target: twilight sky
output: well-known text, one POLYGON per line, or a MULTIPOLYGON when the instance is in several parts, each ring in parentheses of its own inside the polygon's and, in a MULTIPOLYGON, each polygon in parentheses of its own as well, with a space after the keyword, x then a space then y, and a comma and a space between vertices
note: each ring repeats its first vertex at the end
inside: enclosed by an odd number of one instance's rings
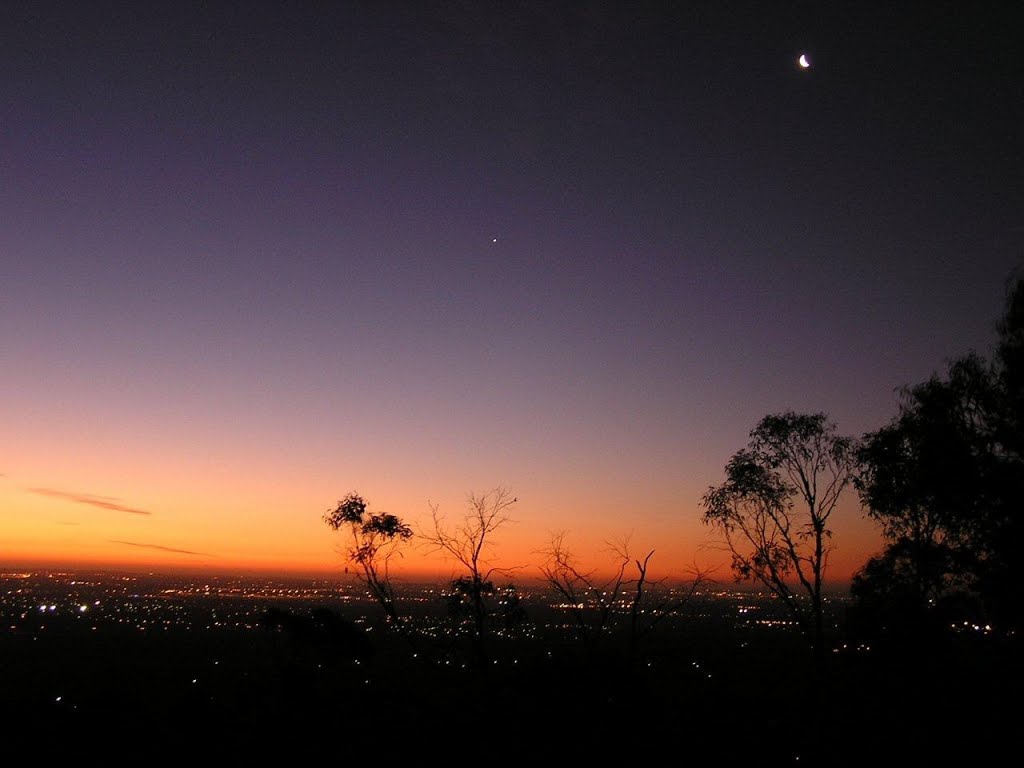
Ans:
MULTIPOLYGON (((508 565, 535 563, 551 532, 564 529, 580 554, 599 562, 603 540, 632 533, 635 549, 655 547, 660 574, 721 560, 700 522, 700 497, 765 413, 827 410, 846 434, 876 429, 896 413, 895 387, 922 380, 968 349, 989 351, 1007 280, 1021 265, 1022 52, 1012 20, 970 6, 919 12, 833 3, 739 4, 469 2, 32 4, 6 9, 0 70, 0 565, 31 561, 327 571, 341 560, 321 514, 349 490, 419 525, 430 501, 459 516, 468 494, 505 484, 519 496, 515 524, 499 536, 494 559, 508 565)), ((851 494, 837 516, 833 574, 846 577, 876 548, 878 539, 851 494)), ((450 565, 416 551, 405 565, 443 571, 450 565)))

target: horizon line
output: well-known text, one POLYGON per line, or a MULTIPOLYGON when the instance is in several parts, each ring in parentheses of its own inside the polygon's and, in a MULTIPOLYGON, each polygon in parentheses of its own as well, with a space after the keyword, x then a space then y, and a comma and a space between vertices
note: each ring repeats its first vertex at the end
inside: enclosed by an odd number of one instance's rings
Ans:
MULTIPOLYGON (((299 579, 337 579, 340 586, 347 581, 359 582, 359 577, 351 571, 309 567, 297 567, 281 568, 268 565, 232 565, 199 566, 195 564, 153 564, 105 561, 72 563, 50 560, 0 561, 0 574, 27 570, 72 573, 142 574, 155 577, 209 576, 299 579)), ((433 583, 444 584, 459 576, 457 571, 442 572, 418 570, 404 572, 391 577, 395 583, 433 583)), ((708 587, 746 592, 768 591, 765 586, 754 583, 738 582, 730 578, 708 581, 708 587)), ((518 582, 509 580, 509 585, 546 583, 546 579, 541 574, 531 575, 524 574, 518 582)), ((848 591, 851 579, 828 580, 825 585, 835 590, 848 591)), ((684 577, 670 577, 659 581, 664 584, 675 585, 688 582, 684 577)))

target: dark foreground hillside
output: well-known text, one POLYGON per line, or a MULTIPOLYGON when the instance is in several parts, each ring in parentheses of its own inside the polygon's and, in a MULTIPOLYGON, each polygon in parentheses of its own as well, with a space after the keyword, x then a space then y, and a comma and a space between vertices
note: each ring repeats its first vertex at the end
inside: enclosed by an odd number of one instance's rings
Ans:
POLYGON ((593 651, 564 635, 540 630, 492 640, 485 649, 486 663, 472 664, 466 647, 427 643, 417 654, 397 636, 346 623, 333 626, 305 624, 210 631, 95 631, 78 622, 44 633, 10 633, 0 636, 4 742, 7 753, 137 764, 171 758, 236 760, 280 757, 345 763, 354 759, 428 759, 451 764, 529 759, 543 764, 604 758, 696 764, 882 765, 891 763, 976 764, 1014 750, 1021 668, 1014 642, 978 633, 955 634, 932 646, 895 650, 848 648, 832 655, 824 678, 816 678, 797 639, 782 630, 741 630, 718 621, 664 623, 632 661, 611 637, 593 651))

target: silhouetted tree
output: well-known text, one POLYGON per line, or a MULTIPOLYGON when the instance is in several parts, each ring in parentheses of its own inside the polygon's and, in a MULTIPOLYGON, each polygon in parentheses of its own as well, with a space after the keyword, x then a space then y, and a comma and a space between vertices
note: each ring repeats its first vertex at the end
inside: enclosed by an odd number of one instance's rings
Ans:
POLYGON ((831 543, 831 529, 827 526, 841 495, 851 480, 855 464, 855 445, 853 439, 836 434, 835 427, 823 413, 805 415, 791 412, 764 417, 750 434, 748 447, 736 453, 726 465, 726 481, 703 495, 704 522, 721 533, 732 556, 732 567, 737 580, 754 580, 764 585, 782 601, 820 660, 824 651, 824 622, 823 585, 831 543))
POLYGON ((867 514, 879 524, 890 547, 883 554, 868 561, 852 585, 862 608, 880 609, 884 603, 901 606, 899 611, 887 610, 894 621, 901 617, 908 626, 925 627, 925 612, 937 605, 950 590, 973 586, 978 572, 976 537, 993 471, 989 415, 997 397, 989 365, 974 355, 953 362, 946 380, 935 377, 921 385, 905 389, 899 415, 888 425, 866 436, 859 452, 860 472, 855 482, 867 514))
POLYGON ((1024 511, 1021 506, 1024 495, 1024 274, 1018 271, 1018 277, 1010 284, 998 330, 998 342, 994 365, 998 381, 1000 399, 994 422, 996 452, 999 459, 999 499, 987 531, 986 568, 982 576, 982 585, 988 602, 997 620, 1019 631, 1024 617, 1024 570, 1019 566, 1020 554, 1024 549, 1024 511))
POLYGON ((886 426, 866 436, 859 456, 861 468, 856 487, 869 516, 879 523, 889 546, 886 552, 868 562, 855 581, 858 598, 867 608, 912 587, 912 595, 901 594, 901 599, 914 607, 903 615, 920 618, 950 595, 969 588, 977 592, 993 616, 1009 624, 1020 623, 1023 582, 1017 563, 1024 540, 1020 508, 1024 487, 1024 281, 1018 280, 1008 293, 995 359, 991 363, 973 353, 951 362, 946 375, 903 390, 899 414, 886 426))
POLYGON ((911 539, 905 538, 891 543, 882 554, 870 558, 854 577, 851 584, 851 594, 856 602, 848 613, 847 630, 859 640, 866 639, 877 642, 882 634, 889 638, 917 643, 924 637, 948 629, 950 622, 968 619, 975 623, 982 618, 976 605, 968 613, 964 612, 971 600, 969 571, 959 563, 961 551, 945 542, 932 542, 923 548, 911 539))
POLYGON ((595 571, 580 571, 575 557, 566 544, 564 531, 553 535, 549 549, 544 551, 545 561, 541 566, 541 572, 547 582, 562 601, 573 620, 573 628, 577 635, 589 647, 594 648, 608 629, 614 606, 623 599, 623 592, 629 583, 625 573, 631 559, 627 556, 620 556, 610 578, 598 579, 595 571))
POLYGON ((506 573, 509 569, 489 565, 485 555, 491 545, 494 532, 510 521, 510 510, 518 500, 507 488, 499 487, 479 496, 472 493, 469 498, 469 510, 460 523, 455 525, 447 525, 436 504, 431 506, 432 529, 422 535, 429 545, 455 559, 465 570, 465 574, 452 580, 447 598, 450 612, 469 619, 473 627, 474 648, 478 663, 484 658, 483 646, 489 620, 494 612, 494 597, 502 592, 507 596, 508 588, 503 591, 496 589, 491 577, 497 573, 506 573))
POLYGON ((998 342, 996 352, 996 371, 1004 400, 997 419, 998 440, 1019 461, 1024 454, 1024 275, 1012 282, 1007 293, 1003 315, 998 326, 998 342))
POLYGON ((323 516, 325 521, 333 530, 345 530, 349 536, 347 559, 354 567, 355 574, 386 613, 389 621, 404 634, 406 629, 398 614, 394 589, 390 577, 389 564, 391 559, 413 535, 412 529, 395 515, 384 513, 368 513, 368 503, 356 493, 350 493, 323 516))
POLYGON ((680 611, 707 576, 702 572, 695 573, 693 580, 681 590, 673 593, 658 589, 660 582, 650 582, 647 569, 655 550, 650 550, 642 560, 632 558, 629 552, 629 539, 607 547, 616 560, 608 577, 599 577, 596 570, 582 571, 565 541, 565 532, 552 535, 550 547, 542 553, 546 558, 540 569, 546 581, 563 603, 573 620, 574 631, 590 649, 595 649, 604 634, 612 629, 611 620, 615 611, 628 612, 630 657, 635 657, 639 641, 663 619, 680 611), (631 565, 635 568, 635 575, 627 575, 631 565))
POLYGON ((449 615, 458 619, 471 619, 476 627, 478 599, 485 604, 488 617, 499 622, 504 629, 511 629, 521 624, 525 617, 525 610, 522 606, 517 590, 512 583, 499 588, 490 580, 479 582, 468 576, 455 578, 449 585, 449 590, 445 596, 448 606, 449 615))

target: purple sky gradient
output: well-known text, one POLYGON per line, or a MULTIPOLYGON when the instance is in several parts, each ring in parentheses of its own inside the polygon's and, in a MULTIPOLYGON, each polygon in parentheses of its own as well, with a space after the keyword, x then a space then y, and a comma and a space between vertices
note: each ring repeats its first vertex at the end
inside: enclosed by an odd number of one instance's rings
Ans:
MULTIPOLYGON (((612 503, 616 492, 637 502, 636 529, 651 516, 694 518, 700 495, 762 415, 785 409, 828 411, 846 433, 876 429, 896 412, 895 387, 921 380, 967 349, 989 350, 1007 279, 1021 264, 1021 53, 1010 24, 990 11, 923 14, 818 3, 776 8, 725 3, 671 10, 672 5, 603 3, 567 12, 550 3, 465 3, 412 11, 403 4, 166 4, 97 4, 11 9, 0 57, 0 348, 4 352, 0 396, 11 466, 0 467, 22 484, 108 493, 149 510, 169 488, 243 457, 261 472, 319 491, 310 514, 350 489, 402 487, 396 503, 510 483, 525 498, 561 483, 612 503), (103 456, 165 464, 129 499, 113 472, 85 487, 68 467, 91 440, 103 456), (795 58, 806 50, 814 67, 800 72, 795 58)), ((583 517, 553 498, 533 514, 551 527, 583 517)), ((198 536, 168 543, 207 552, 218 545, 198 536)), ((96 540, 135 540, 125 532, 105 532, 96 540)))

